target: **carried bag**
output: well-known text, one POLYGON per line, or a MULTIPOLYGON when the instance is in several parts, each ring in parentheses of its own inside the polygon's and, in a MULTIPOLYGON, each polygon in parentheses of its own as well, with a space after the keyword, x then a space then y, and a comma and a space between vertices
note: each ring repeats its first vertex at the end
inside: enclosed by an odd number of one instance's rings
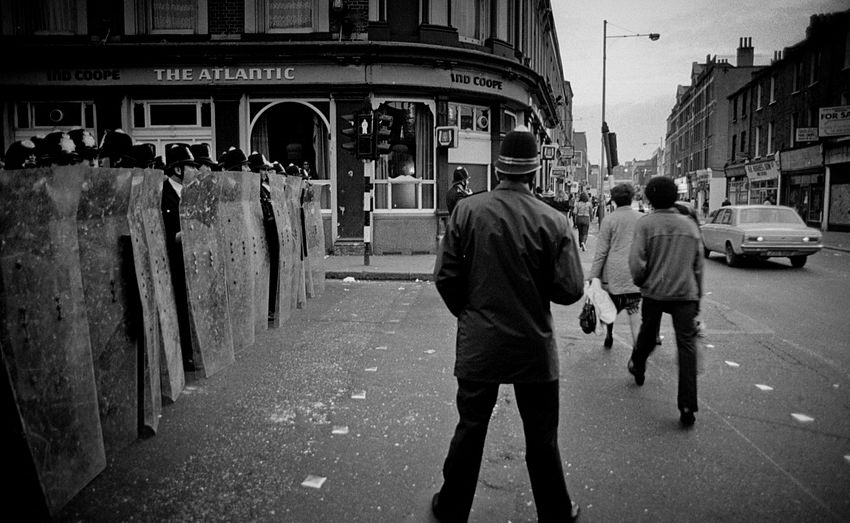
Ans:
POLYGON ((611 324, 616 320, 617 314, 616 306, 611 299, 609 294, 602 288, 598 279, 594 278, 590 285, 585 285, 585 295, 590 299, 597 310, 597 317, 602 323, 611 324))
POLYGON ((597 317, 595 307, 589 298, 586 298, 582 309, 579 318, 580 327, 585 334, 590 334, 595 331, 597 324, 597 317))

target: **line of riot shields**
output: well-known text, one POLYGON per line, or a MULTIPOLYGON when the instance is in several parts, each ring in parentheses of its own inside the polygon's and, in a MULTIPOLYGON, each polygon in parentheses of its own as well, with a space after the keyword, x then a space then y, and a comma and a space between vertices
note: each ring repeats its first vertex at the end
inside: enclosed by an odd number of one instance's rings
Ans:
MULTIPOLYGON (((3 391, 4 437, 16 459, 7 471, 10 477, 23 478, 18 487, 25 497, 42 504, 47 515, 55 514, 106 466, 106 459, 143 435, 155 435, 163 405, 177 401, 186 384, 175 294, 166 251, 161 204, 164 176, 162 170, 109 168, 72 165, 0 172, 0 340, 4 369, 3 391)), ((211 172, 184 186, 179 208, 191 349, 198 379, 211 376, 233 363, 240 352, 251 349, 258 331, 279 327, 308 299, 324 291, 324 237, 321 214, 308 183, 300 177, 274 176, 269 180, 275 228, 263 227, 259 175, 249 172, 211 172), (269 257, 269 246, 279 250, 276 268, 269 257)))

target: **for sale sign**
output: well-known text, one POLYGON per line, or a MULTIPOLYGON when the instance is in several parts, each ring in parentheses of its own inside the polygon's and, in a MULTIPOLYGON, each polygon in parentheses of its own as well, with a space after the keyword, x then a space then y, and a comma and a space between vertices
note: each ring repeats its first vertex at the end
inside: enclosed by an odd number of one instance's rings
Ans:
POLYGON ((820 137, 833 137, 850 135, 850 106, 837 106, 835 107, 825 107, 819 109, 819 124, 818 133, 820 137))

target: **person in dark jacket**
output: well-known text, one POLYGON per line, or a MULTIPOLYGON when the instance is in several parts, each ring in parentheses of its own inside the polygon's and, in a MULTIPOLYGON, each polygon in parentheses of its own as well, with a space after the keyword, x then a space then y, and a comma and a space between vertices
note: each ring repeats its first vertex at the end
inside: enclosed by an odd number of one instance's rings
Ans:
POLYGON ((654 349, 662 313, 669 313, 672 317, 678 352, 678 404, 681 424, 686 427, 693 425, 697 407, 697 350, 696 343, 697 329, 696 318, 699 312, 703 278, 703 258, 700 232, 693 219, 680 213, 675 207, 677 187, 671 178, 659 176, 651 179, 644 190, 654 211, 637 221, 629 259, 629 267, 634 282, 642 291, 642 321, 637 340, 627 367, 639 386, 644 384, 647 359, 654 349))
POLYGON ((459 201, 464 198, 472 194, 472 192, 468 187, 468 181, 470 177, 466 169, 459 165, 453 172, 453 181, 446 196, 447 211, 450 215, 459 201))
POLYGON ((165 246, 171 272, 172 283, 174 291, 184 371, 195 371, 194 353, 192 349, 188 301, 182 244, 182 236, 179 209, 183 186, 197 177, 199 165, 195 161, 188 144, 178 143, 166 144, 165 157, 165 179, 163 185, 161 207, 165 236, 165 246))
POLYGON ((505 137, 495 166, 501 182, 494 190, 470 196, 451 213, 434 270, 436 288, 450 312, 457 318, 455 374, 458 383, 457 404, 459 419, 443 468, 444 484, 432 499, 432 511, 439 521, 466 521, 473 502, 488 425, 501 383, 513 384, 526 438, 526 460, 539 521, 574 521, 578 516, 578 505, 572 502, 567 490, 557 439, 559 407, 559 366, 550 303, 572 304, 583 296, 583 273, 576 244, 565 215, 534 197, 528 186, 539 166, 535 136, 525 128, 517 128, 505 137))

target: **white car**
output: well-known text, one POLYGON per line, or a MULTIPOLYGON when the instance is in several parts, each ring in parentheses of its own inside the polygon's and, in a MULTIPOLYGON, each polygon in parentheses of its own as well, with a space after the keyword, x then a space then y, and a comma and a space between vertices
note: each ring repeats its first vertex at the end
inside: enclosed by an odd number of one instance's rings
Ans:
POLYGON ((711 251, 723 253, 729 266, 739 265, 745 258, 758 258, 787 257, 795 268, 804 267, 809 255, 817 253, 823 248, 821 232, 806 225, 794 209, 785 206, 773 205, 734 205, 720 208, 712 212, 706 223, 701 226, 701 230, 705 256, 709 258, 711 251))

